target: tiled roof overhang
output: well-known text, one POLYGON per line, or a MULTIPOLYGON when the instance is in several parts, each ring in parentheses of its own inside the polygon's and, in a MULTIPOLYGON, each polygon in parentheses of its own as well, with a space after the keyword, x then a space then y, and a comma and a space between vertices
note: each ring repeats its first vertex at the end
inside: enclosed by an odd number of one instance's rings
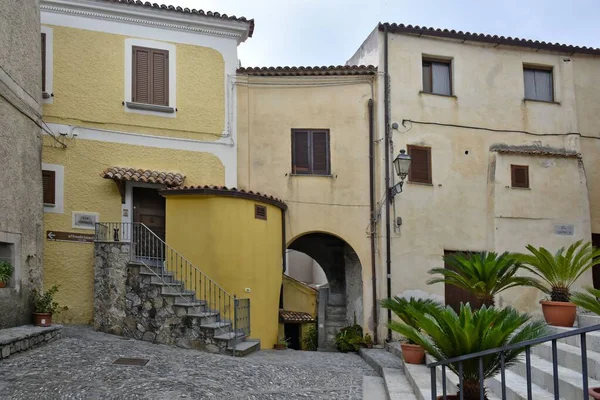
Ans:
POLYGON ((184 195, 189 194, 212 195, 242 198, 274 205, 282 210, 287 210, 287 205, 281 200, 272 196, 259 193, 261 192, 246 191, 242 189, 232 188, 228 188, 224 186, 182 186, 165 189, 160 192, 164 195, 184 195))
POLYGON ((467 41, 480 42, 498 45, 516 46, 529 48, 537 50, 543 50, 571 54, 577 54, 600 55, 600 49, 583 46, 577 46, 555 43, 494 35, 435 28, 391 23, 379 23, 378 28, 382 32, 387 26, 387 32, 422 36, 422 35, 467 41))
POLYGON ((182 185, 185 179, 185 175, 178 173, 139 169, 124 167, 112 167, 104 170, 101 174, 102 177, 106 179, 111 179, 117 181, 128 181, 148 183, 161 184, 170 187, 174 187, 182 185))
POLYGON ((524 145, 517 145, 495 144, 490 147, 490 151, 499 153, 510 154, 517 154, 541 156, 564 157, 579 158, 580 154, 578 152, 561 148, 556 148, 548 146, 524 145))
POLYGON ((241 75, 258 76, 336 76, 359 75, 375 75, 377 72, 377 68, 373 66, 355 65, 353 66, 340 65, 336 66, 307 66, 291 67, 287 66, 269 67, 258 67, 238 68, 237 73, 241 75))
POLYGON ((315 322, 315 320, 310 314, 305 312, 301 312, 289 311, 280 309, 279 314, 280 320, 281 322, 296 323, 306 323, 315 322))

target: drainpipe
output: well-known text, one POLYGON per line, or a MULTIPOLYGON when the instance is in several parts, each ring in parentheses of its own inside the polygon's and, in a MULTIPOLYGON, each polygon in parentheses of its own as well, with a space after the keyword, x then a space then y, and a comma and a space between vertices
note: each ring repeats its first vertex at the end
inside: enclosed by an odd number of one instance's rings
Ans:
POLYGON ((370 227, 371 231, 370 235, 371 255, 373 309, 372 312, 374 324, 373 333, 375 344, 377 344, 378 332, 378 312, 377 289, 376 253, 376 232, 375 228, 376 224, 375 184, 374 177, 375 164, 374 155, 374 104, 373 99, 369 99, 368 103, 369 123, 369 174, 370 196, 370 217, 371 223, 370 227))
POLYGON ((287 270, 287 261, 286 252, 287 248, 286 241, 286 233, 285 220, 286 214, 285 210, 281 210, 281 216, 282 224, 281 228, 282 230, 282 257, 283 255, 282 269, 283 269, 282 273, 285 273, 287 270))
MULTIPOLYGON (((384 108, 385 106, 384 114, 385 136, 384 135, 385 145, 384 165, 385 171, 385 190, 389 194, 390 182, 390 138, 389 131, 390 121, 389 108, 390 104, 389 93, 388 55, 388 26, 386 23, 384 26, 384 108)), ((391 238, 390 215, 390 200, 388 195, 385 200, 386 212, 385 210, 386 219, 385 223, 386 253, 387 293, 387 297, 391 299, 391 238)), ((387 309, 387 316, 388 324, 391 320, 391 310, 387 309)), ((392 333, 388 326, 387 333, 387 340, 390 341, 392 333)))

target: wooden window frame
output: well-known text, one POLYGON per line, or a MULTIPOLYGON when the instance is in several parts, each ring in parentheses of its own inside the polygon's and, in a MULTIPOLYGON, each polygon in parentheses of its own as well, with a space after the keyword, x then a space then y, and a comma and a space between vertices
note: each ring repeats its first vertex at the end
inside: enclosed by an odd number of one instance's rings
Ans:
POLYGON ((330 141, 330 129, 303 129, 295 128, 291 130, 292 152, 292 175, 315 176, 331 176, 331 164, 330 141), (309 158, 308 162, 309 166, 308 171, 304 172, 298 172, 295 163, 295 136, 296 132, 307 132, 308 140, 308 154, 309 158), (326 155, 326 171, 323 173, 319 172, 315 172, 314 167, 313 135, 315 133, 326 133, 326 147, 325 151, 326 155))
POLYGON ((410 156, 412 150, 414 149, 427 151, 428 165, 428 179, 426 180, 415 179, 412 175, 413 168, 409 168, 408 181, 411 183, 432 184, 432 160, 431 147, 414 145, 407 145, 407 152, 410 156))
POLYGON ((524 95, 524 99, 528 101, 534 101, 551 103, 555 103, 555 92, 554 71, 554 67, 552 66, 537 65, 531 64, 523 64, 523 78, 524 80, 523 85, 524 95), (525 71, 527 70, 536 71, 540 71, 549 72, 551 80, 552 86, 552 96, 551 100, 543 100, 531 98, 526 97, 525 82, 525 71))
POLYGON ((266 220, 267 220, 267 207, 263 205, 255 204, 255 219, 266 220))
POLYGON ((452 59, 448 59, 432 57, 428 57, 422 56, 422 69, 421 67, 422 74, 422 92, 424 93, 437 95, 442 96, 454 96, 453 79, 453 74, 452 59), (450 86, 450 94, 437 93, 433 91, 433 63, 442 64, 448 65, 449 80, 450 86), (426 91, 424 83, 425 77, 423 74, 423 67, 426 63, 430 64, 430 74, 429 79, 431 87, 431 91, 426 91))
POLYGON ((50 196, 52 201, 50 202, 46 202, 46 193, 44 189, 43 191, 43 202, 44 206, 49 206, 54 207, 56 204, 56 172, 51 170, 42 170, 42 176, 47 175, 50 177, 51 187, 51 194, 50 196))
POLYGON ((132 90, 131 94, 133 103, 146 104, 156 106, 163 106, 168 107, 170 103, 169 88, 170 90, 169 73, 169 50, 132 45, 131 47, 132 55, 132 90), (136 50, 147 50, 149 53, 148 61, 149 65, 148 96, 149 100, 148 103, 139 102, 135 96, 137 80, 136 55, 136 50), (154 103, 154 87, 153 82, 154 78, 152 65, 153 53, 158 53, 165 54, 165 66, 164 70, 165 78, 164 76, 165 85, 164 89, 165 97, 165 104, 158 104, 154 103))
POLYGON ((517 165, 511 164, 511 187, 514 188, 530 189, 529 171, 528 166, 529 165, 517 165), (521 169, 525 170, 526 182, 524 185, 517 184, 515 177, 516 171, 521 169))

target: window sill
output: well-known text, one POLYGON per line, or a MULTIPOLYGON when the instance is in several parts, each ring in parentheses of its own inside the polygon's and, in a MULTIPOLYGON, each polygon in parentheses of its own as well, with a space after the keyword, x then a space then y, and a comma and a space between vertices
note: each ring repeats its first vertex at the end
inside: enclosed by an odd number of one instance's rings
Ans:
POLYGON ((311 177, 330 178, 334 178, 335 176, 331 174, 324 175, 320 174, 300 174, 290 173, 289 176, 292 177, 311 177))
POLYGON ((452 98, 456 99, 458 97, 455 95, 450 95, 434 93, 430 92, 426 92, 421 90, 419 93, 421 95, 430 95, 437 96, 441 97, 452 98))
POLYGON ((551 104, 560 106, 562 104, 559 102, 553 101, 549 101, 533 99, 524 98, 523 101, 526 103, 531 102, 536 103, 540 103, 551 104))
POLYGON ((53 208, 57 206, 55 204, 47 203, 43 203, 43 207, 49 207, 53 208))
POLYGON ((518 190, 522 190, 529 191, 532 189, 529 187, 527 188, 523 187, 519 187, 507 186, 507 188, 518 190))
POLYGON ((433 187, 434 186, 433 183, 418 182, 408 181, 406 182, 409 184, 414 185, 425 186, 429 186, 433 187))
POLYGON ((125 102, 126 107, 130 109, 142 110, 158 112, 174 114, 176 110, 173 107, 157 105, 141 103, 131 102, 125 102))
POLYGON ((49 99, 53 96, 50 93, 44 92, 42 94, 42 99, 49 99))

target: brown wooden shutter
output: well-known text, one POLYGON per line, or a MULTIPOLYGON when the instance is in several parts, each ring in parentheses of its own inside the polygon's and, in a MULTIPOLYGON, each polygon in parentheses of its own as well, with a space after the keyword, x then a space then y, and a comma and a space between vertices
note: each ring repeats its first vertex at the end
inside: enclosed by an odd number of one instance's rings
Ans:
POLYGON ((309 143, 309 131, 292 130, 292 173, 297 174, 311 174, 310 166, 309 143))
POLYGON ((411 182, 432 184, 431 161, 431 148, 427 147, 415 146, 407 146, 408 153, 411 157, 411 162, 409 170, 409 181, 411 182))
POLYGON ((151 104, 168 106, 168 51, 162 50, 152 50, 152 59, 151 63, 152 67, 152 74, 151 78, 152 82, 152 95, 151 104))
POLYGON ((433 88, 432 83, 432 67, 431 62, 425 61, 423 61, 422 65, 423 87, 423 92, 430 93, 432 93, 433 88))
POLYGON ((267 210, 266 206, 259 205, 255 204, 255 217, 256 219, 267 220, 267 210))
POLYGON ((521 188, 529 188, 529 181, 528 166, 518 165, 511 165, 511 186, 521 188))
POLYGON ((43 186, 43 204, 50 204, 55 205, 55 171, 42 170, 43 186))
POLYGON ((42 80, 42 92, 46 92, 46 33, 41 33, 41 52, 42 80))
POLYGON ((150 49, 133 46, 133 65, 132 82, 133 86, 132 91, 132 101, 140 103, 150 103, 151 96, 150 77, 150 49))
POLYGON ((312 131, 312 170, 313 174, 320 175, 329 175, 329 148, 328 131, 312 131))

